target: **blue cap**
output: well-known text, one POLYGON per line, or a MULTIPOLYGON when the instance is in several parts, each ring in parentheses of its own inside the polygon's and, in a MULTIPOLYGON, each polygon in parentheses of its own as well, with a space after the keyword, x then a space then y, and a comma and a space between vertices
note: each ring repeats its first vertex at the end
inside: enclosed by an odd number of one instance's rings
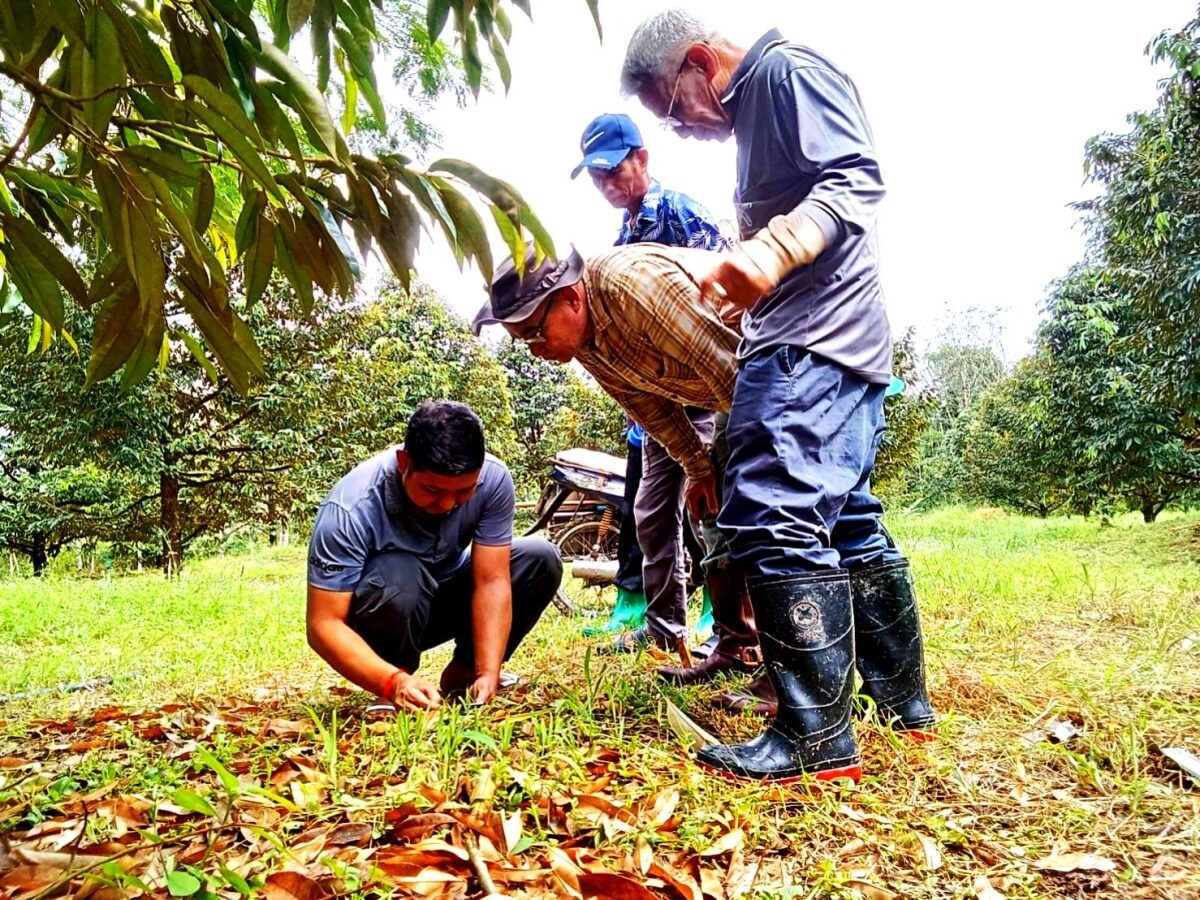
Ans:
POLYGON ((620 165, 632 149, 644 147, 640 131, 628 116, 621 114, 604 114, 593 120, 586 128, 581 139, 581 149, 584 155, 582 160, 570 174, 573 180, 585 167, 609 171, 620 165))

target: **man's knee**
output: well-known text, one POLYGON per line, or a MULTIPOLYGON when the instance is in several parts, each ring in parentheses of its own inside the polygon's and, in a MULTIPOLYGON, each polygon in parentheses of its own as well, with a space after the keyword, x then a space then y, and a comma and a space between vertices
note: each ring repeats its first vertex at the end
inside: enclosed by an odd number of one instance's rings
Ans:
POLYGON ((557 546, 549 541, 541 538, 518 538, 513 541, 511 557, 514 586, 518 580, 547 586, 551 594, 560 586, 563 575, 563 563, 557 546))

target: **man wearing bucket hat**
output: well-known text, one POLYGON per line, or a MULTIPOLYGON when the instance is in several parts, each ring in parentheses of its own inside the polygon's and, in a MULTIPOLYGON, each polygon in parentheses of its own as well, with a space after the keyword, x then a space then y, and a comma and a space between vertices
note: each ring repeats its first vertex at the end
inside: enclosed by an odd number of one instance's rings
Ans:
MULTIPOLYGON (((586 169, 597 189, 613 207, 625 210, 616 245, 648 242, 718 251, 727 250, 731 244, 708 209, 684 193, 664 189, 648 172, 649 155, 636 124, 624 114, 603 114, 590 121, 580 138, 581 160, 570 175, 573 179, 586 169)), ((629 651, 652 641, 662 646, 677 646, 687 638, 684 556, 684 470, 650 434, 641 444, 641 479, 634 506, 637 542, 644 554, 643 581, 647 602, 645 627, 617 638, 615 649, 629 651)), ((758 666, 759 656, 744 578, 733 568, 708 566, 705 575, 707 593, 711 598, 715 628, 709 654, 694 667, 662 667, 658 673, 667 680, 687 684, 708 680, 720 674, 749 672, 758 666)), ((716 412, 689 406, 686 412, 694 427, 707 442, 712 440, 716 412)))
MULTIPOLYGON (((476 334, 488 324, 500 324, 536 356, 565 364, 576 359, 681 467, 686 475, 685 496, 689 510, 701 521, 708 552, 708 573, 720 572, 730 565, 725 545, 714 523, 726 455, 723 429, 717 427, 710 445, 697 431, 686 411, 688 407, 726 411, 732 402, 738 334, 725 323, 715 307, 702 301, 695 278, 712 266, 709 251, 633 243, 584 260, 575 249, 561 262, 545 259, 538 265, 531 249, 526 258, 524 276, 517 274, 512 258, 499 265, 488 299, 472 323, 476 334)), ((753 631, 721 630, 722 652, 749 666, 757 642, 753 631)))

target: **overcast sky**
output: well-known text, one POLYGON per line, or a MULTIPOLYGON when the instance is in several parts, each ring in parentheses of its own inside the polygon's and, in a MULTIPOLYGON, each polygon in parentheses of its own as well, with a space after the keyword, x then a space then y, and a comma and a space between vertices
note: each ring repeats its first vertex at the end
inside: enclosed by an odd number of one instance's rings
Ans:
MULTIPOLYGON (((1195 0, 1147 0, 1109 5, 1079 0, 1020 0, 1003 5, 948 2, 787 3, 740 0, 736 3, 691 2, 685 5, 746 47, 771 26, 830 57, 857 83, 873 126, 888 192, 879 218, 885 298, 895 333, 913 325, 924 342, 947 326, 970 321, 970 306, 1002 309, 1006 355, 1010 364, 1027 349, 1048 284, 1082 256, 1083 238, 1070 204, 1096 192, 1083 182, 1084 141, 1098 132, 1124 130, 1127 113, 1153 106, 1159 76, 1142 51, 1156 33, 1184 25, 1196 12, 1195 0)), ((463 110, 446 101, 432 116, 442 135, 440 155, 466 158, 520 188, 562 249, 572 242, 585 254, 611 245, 621 219, 584 176, 570 181, 583 126, 600 112, 626 112, 640 125, 649 150, 651 171, 664 185, 695 196, 721 218, 732 218, 734 141, 716 144, 684 140, 660 130, 638 102, 620 98, 617 78, 632 28, 652 13, 678 4, 639 0, 600 0, 604 42, 599 42, 583 0, 533 0, 534 22, 514 12, 511 92, 486 95, 463 110)), ((460 314, 470 317, 483 299, 482 277, 473 269, 460 276, 448 250, 430 247, 419 258, 419 272, 460 314)))

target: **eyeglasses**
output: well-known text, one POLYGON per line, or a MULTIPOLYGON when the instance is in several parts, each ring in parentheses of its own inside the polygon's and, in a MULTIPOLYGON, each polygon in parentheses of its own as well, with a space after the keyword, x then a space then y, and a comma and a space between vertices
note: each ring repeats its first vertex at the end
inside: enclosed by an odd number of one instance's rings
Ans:
POLYGON ((673 117, 672 114, 677 97, 678 89, 682 73, 687 62, 686 55, 681 62, 675 79, 672 93, 666 113, 660 120, 660 128, 666 131, 675 131, 685 125, 682 121, 673 117))
POLYGON ((543 311, 536 325, 532 330, 519 334, 512 334, 513 340, 526 344, 526 345, 544 343, 547 339, 544 333, 545 322, 553 302, 553 298, 548 298, 543 304, 543 311))

